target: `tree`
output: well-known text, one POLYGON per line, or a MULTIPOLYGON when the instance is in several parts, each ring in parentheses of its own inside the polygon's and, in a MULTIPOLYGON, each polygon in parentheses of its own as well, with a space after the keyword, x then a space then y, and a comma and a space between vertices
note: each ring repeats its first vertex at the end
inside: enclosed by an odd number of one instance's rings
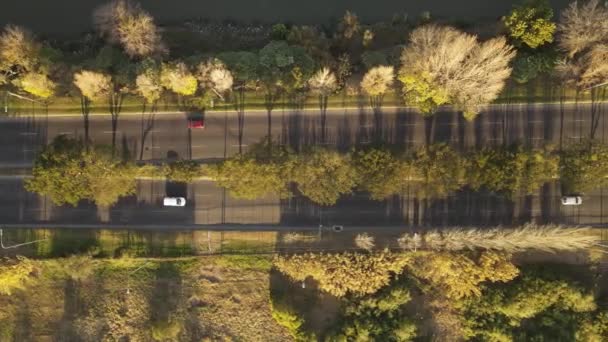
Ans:
POLYGON ((370 98, 370 103, 373 109, 379 109, 381 105, 383 96, 390 90, 394 80, 394 68, 391 66, 386 66, 382 65, 371 68, 364 76, 361 82, 361 88, 370 98))
POLYGON ((519 274, 519 270, 510 261, 509 256, 493 252, 483 252, 476 260, 459 253, 448 253, 435 252, 422 254, 413 261, 408 268, 415 277, 425 281, 429 286, 429 290, 453 300, 457 300, 473 296, 477 297, 481 295, 481 283, 486 281, 495 282, 506 282, 514 278, 519 274))
POLYGON ((17 257, 16 260, 5 258, 0 265, 0 295, 12 295, 14 291, 24 289, 32 275, 35 269, 35 265, 34 262, 24 257, 17 257))
POLYGON ((564 148, 561 153, 559 167, 560 179, 568 191, 574 193, 587 191, 601 187, 608 183, 608 148, 598 143, 579 143, 564 148))
POLYGON ((218 59, 211 59, 207 61, 199 63, 197 70, 197 77, 199 81, 199 85, 205 90, 210 90, 221 99, 223 100, 225 93, 232 89, 233 83, 233 77, 231 72, 227 69, 225 64, 218 59))
POLYGON ((608 80, 608 44, 608 8, 599 4, 598 0, 591 0, 581 5, 575 1, 562 12, 558 29, 558 42, 561 49, 567 54, 568 58, 558 66, 558 70, 562 75, 562 77, 575 83, 578 88, 586 89, 595 87, 599 85, 605 85, 608 80))
POLYGON ((377 200, 383 200, 392 195, 400 193, 407 183, 409 175, 411 171, 407 164, 396 158, 389 151, 378 149, 356 151, 353 157, 353 162, 358 178, 359 187, 363 190, 369 192, 372 199, 377 200))
POLYGON ((56 84, 45 74, 38 72, 28 72, 14 81, 15 85, 22 89, 28 93, 35 96, 43 99, 47 99, 53 95, 56 87, 56 84))
POLYGON ((94 12, 94 22, 98 31, 112 43, 120 43, 127 54, 131 57, 144 57, 164 50, 158 30, 151 15, 143 10, 139 4, 134 4, 126 0, 114 0, 114 1, 100 7, 94 12))
POLYGON ((508 16, 503 17, 503 21, 509 33, 510 37, 514 39, 518 45, 525 44, 531 48, 534 49, 544 44, 553 42, 553 35, 556 29, 556 24, 551 21, 553 15, 553 11, 546 0, 527 0, 521 5, 516 7, 510 12, 508 16))
POLYGON ((406 162, 411 163, 411 174, 410 178, 414 184, 418 183, 419 187, 418 192, 421 197, 442 197, 446 196, 452 191, 459 189, 463 182, 464 162, 459 154, 445 144, 436 144, 430 146, 421 148, 415 152, 406 162))
POLYGON ((415 324, 405 311, 405 306, 410 302, 412 297, 407 282, 397 281, 374 294, 367 295, 363 297, 346 298, 343 302, 340 314, 341 318, 334 334, 327 340, 346 341, 412 341, 416 336, 417 329, 415 324))
POLYGON ((163 63, 160 76, 162 86, 181 96, 187 96, 194 95, 197 89, 198 84, 197 80, 187 67, 185 63, 181 62, 166 64, 163 63))
POLYGON ((462 322, 464 326, 465 338, 486 340, 500 336, 504 340, 511 340, 515 338, 523 340, 574 340, 577 330, 585 327, 581 324, 592 315, 588 314, 597 308, 592 295, 575 284, 559 279, 552 279, 536 272, 527 271, 521 276, 509 283, 500 287, 489 287, 484 290, 482 296, 469 298, 463 302, 462 322))
POLYGON ((257 88, 258 74, 258 56, 254 53, 246 51, 239 51, 235 52, 227 52, 219 54, 217 58, 223 62, 231 72, 233 79, 233 85, 236 91, 236 96, 233 97, 234 101, 235 109, 237 111, 238 127, 239 153, 242 153, 242 143, 245 119, 245 98, 246 90, 257 88))
POLYGON ((161 82, 160 71, 160 67, 152 60, 146 60, 140 65, 138 74, 135 83, 135 89, 137 93, 144 98, 145 102, 151 104, 155 104, 161 97, 163 89, 161 82))
POLYGON ((290 46, 284 41, 272 41, 262 48, 259 52, 259 69, 258 69, 261 86, 264 92, 268 123, 268 136, 271 137, 271 127, 272 123, 271 118, 272 111, 279 96, 283 91, 290 90, 294 93, 303 89, 309 76, 312 73, 314 62, 305 52, 303 48, 295 46, 290 46))
POLYGON ((89 133, 89 120, 88 120, 90 101, 100 101, 106 99, 109 95, 112 87, 111 80, 111 76, 99 72, 84 70, 82 70, 74 74, 74 78, 73 83, 79 90, 81 94, 81 113, 83 118, 85 133, 85 143, 88 147, 89 133))
POLYGON ((306 52, 309 55, 319 64, 323 65, 327 65, 333 61, 333 58, 330 52, 330 43, 324 33, 314 26, 292 26, 287 37, 287 42, 291 45, 301 46, 306 52))
POLYGON ((26 30, 18 26, 7 25, 0 36, 0 76, 0 85, 2 78, 6 82, 14 79, 23 73, 35 71, 38 64, 41 47, 34 39, 32 35, 26 30))
POLYGON ((325 67, 320 69, 312 76, 308 82, 311 92, 319 97, 319 106, 321 113, 321 134, 322 136, 321 141, 325 143, 326 110, 327 112, 328 98, 337 88, 337 80, 334 73, 329 68, 325 67))
POLYGON ((394 275, 402 273, 403 269, 410 261, 409 255, 384 251, 376 253, 339 253, 335 254, 311 253, 288 255, 280 255, 275 258, 274 265, 279 271, 296 281, 303 281, 310 276, 317 281, 320 289, 338 297, 342 297, 348 294, 355 296, 361 296, 374 293, 388 284, 394 275))
POLYGON ((136 168, 132 165, 118 160, 106 149, 99 147, 95 147, 87 151, 79 141, 60 135, 37 157, 32 173, 32 178, 25 183, 26 190, 48 196, 57 205, 68 204, 75 206, 82 200, 88 199, 102 206, 109 206, 115 203, 121 197, 133 194, 135 190, 135 185, 136 168))
POLYGON ((475 36, 464 33, 453 28, 433 25, 425 25, 414 30, 410 36, 410 43, 403 51, 401 58, 402 66, 399 72, 399 78, 404 86, 405 99, 424 113, 430 114, 440 105, 450 103, 463 112, 467 119, 473 119, 479 111, 481 106, 491 102, 498 96, 511 72, 509 65, 515 54, 504 38, 496 38, 480 43, 475 36))
POLYGON ((341 155, 336 152, 323 149, 316 149, 311 152, 299 156, 294 167, 298 171, 294 173, 293 179, 297 186, 298 190, 312 201, 321 205, 331 205, 335 204, 341 195, 351 193, 356 184, 357 179, 355 170, 350 161, 350 157, 341 155))
POLYGON ((289 161, 269 161, 257 160, 246 156, 227 160, 218 165, 209 167, 208 170, 209 176, 216 181, 218 185, 227 189, 232 197, 247 199, 252 199, 261 198, 270 195, 278 196, 283 198, 288 197, 290 193, 287 187, 291 174, 291 165, 289 161))
POLYGON ((341 20, 338 27, 338 31, 341 36, 346 39, 350 39, 354 37, 360 30, 360 24, 358 18, 356 14, 352 12, 347 10, 341 20))
POLYGON ((553 71, 558 61, 558 56, 555 50, 551 50, 547 51, 540 51, 533 54, 527 53, 518 53, 517 57, 514 59, 513 64, 512 78, 517 82, 522 84, 537 78, 540 74, 548 74, 553 71))
POLYGON ((494 149, 483 149, 474 153, 468 158, 467 177, 467 184, 476 189, 484 187, 496 192, 505 192, 508 196, 521 189, 528 194, 538 190, 542 184, 556 177, 558 173, 558 158, 542 151, 528 151, 516 146, 508 148, 494 149))
POLYGON ((562 12, 558 28, 559 37, 558 42, 561 49, 566 52, 569 57, 572 58, 579 53, 601 44, 605 44, 608 37, 608 8, 600 4, 598 0, 591 0, 581 3, 574 1, 562 12))

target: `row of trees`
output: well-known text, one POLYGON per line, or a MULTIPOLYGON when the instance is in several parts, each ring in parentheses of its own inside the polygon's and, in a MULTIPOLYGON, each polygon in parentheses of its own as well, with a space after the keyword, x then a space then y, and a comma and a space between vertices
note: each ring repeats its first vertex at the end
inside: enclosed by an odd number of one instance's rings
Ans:
MULTIPOLYGON (((24 29, 9 25, 0 36, 0 83, 46 100, 56 93, 66 93, 72 84, 82 98, 84 115, 89 101, 108 102, 113 119, 120 112, 123 94, 136 92, 150 105, 157 102, 165 90, 174 93, 190 105, 205 108, 214 97, 226 101, 228 92, 235 91, 232 99, 240 113, 244 110, 246 90, 256 90, 263 94, 269 114, 279 96, 287 96, 295 103, 301 103, 309 93, 318 96, 322 112, 326 109, 328 96, 353 83, 351 57, 344 53, 356 42, 368 47, 374 39, 373 31, 363 28, 354 14, 347 12, 336 31, 335 56, 328 56, 329 46, 323 45, 324 35, 309 27, 295 27, 289 30, 283 25, 276 25, 271 42, 258 51, 234 51, 217 53, 213 56, 184 56, 169 61, 166 47, 152 17, 139 6, 124 0, 117 0, 98 9, 94 16, 95 27, 106 44, 96 55, 76 65, 62 62, 58 52, 46 44, 40 44, 24 29)), ((452 105, 469 119, 474 118, 482 106, 495 100, 504 87, 514 65, 518 80, 529 79, 527 74, 548 71, 557 61, 556 57, 547 58, 546 46, 553 41, 554 31, 558 33, 559 50, 566 56, 559 62, 558 75, 582 90, 605 84, 608 75, 605 54, 608 31, 603 24, 608 16, 608 9, 594 0, 582 4, 574 3, 563 12, 559 25, 551 21, 552 11, 545 1, 527 1, 502 19, 508 36, 479 41, 477 36, 463 32, 453 27, 424 23, 410 31, 405 47, 399 47, 400 61, 389 62, 379 51, 365 51, 362 57, 367 69, 355 86, 368 96, 373 107, 381 106, 383 95, 392 91, 395 78, 400 81, 405 102, 416 107, 424 114, 432 114, 440 105, 452 105), (515 60, 516 46, 520 56, 515 60)), ((403 27, 403 37, 407 37, 407 28, 403 27)))
POLYGON ((159 166, 146 165, 139 166, 115 156, 112 149, 106 146, 87 146, 81 141, 59 136, 39 155, 32 171, 32 178, 26 181, 25 188, 29 191, 48 196, 57 205, 67 204, 75 206, 82 200, 88 200, 102 207, 107 207, 113 205, 121 198, 136 193, 136 177, 160 177, 182 182, 191 182, 193 178, 201 174, 199 165, 191 161, 179 160, 159 166))
POLYGON ((528 150, 518 146, 490 148, 461 153, 444 144, 431 145, 406 153, 397 153, 387 149, 377 148, 358 150, 345 154, 321 148, 304 151, 296 155, 281 146, 271 146, 271 155, 266 146, 260 149, 254 147, 251 151, 208 168, 208 175, 217 181, 219 185, 228 189, 232 196, 239 198, 254 199, 271 194, 288 197, 290 181, 294 183, 297 191, 320 205, 332 205, 343 195, 351 193, 355 189, 368 192, 372 199, 379 200, 408 191, 422 197, 443 197, 466 186, 476 190, 484 189, 508 195, 518 192, 533 193, 544 183, 559 178, 569 191, 579 192, 593 189, 606 184, 608 172, 608 148, 598 144, 583 143, 569 147, 560 152, 550 152, 546 150, 528 150))
POLYGON ((212 165, 201 165, 194 161, 178 160, 161 166, 147 165, 139 166, 116 157, 110 148, 99 146, 86 146, 80 141, 60 136, 39 155, 33 170, 33 177, 26 182, 26 188, 30 191, 49 196, 54 203, 75 205, 81 200, 89 200, 101 206, 110 206, 122 197, 134 194, 137 177, 158 177, 188 183, 205 176, 215 180, 219 186, 226 188, 234 198, 253 199, 273 195, 285 198, 291 196, 295 190, 317 204, 332 205, 342 196, 357 190, 368 192, 373 200, 380 200, 407 192, 426 198, 441 198, 466 186, 476 190, 484 189, 509 196, 516 192, 531 193, 547 182, 559 178, 568 188, 568 192, 579 192, 605 185, 608 180, 608 148, 602 145, 585 143, 571 146, 557 153, 546 150, 528 150, 518 146, 487 148, 461 153, 444 144, 435 144, 405 153, 398 153, 385 148, 374 148, 357 150, 344 154, 326 148, 315 148, 296 154, 285 147, 269 143, 254 145, 249 152, 212 165))
POLYGON ((302 281, 309 277, 318 282, 318 289, 339 298, 341 304, 336 325, 324 331, 313 331, 309 321, 310 313, 290 296, 281 295, 278 289, 273 296, 273 309, 288 313, 298 324, 294 335, 307 337, 316 332, 319 338, 342 340, 364 340, 409 341, 421 336, 444 340, 488 340, 505 341, 539 339, 589 341, 599 341, 608 337, 608 328, 605 311, 599 310, 590 284, 584 286, 565 276, 562 268, 559 274, 549 271, 540 271, 528 265, 522 270, 513 263, 509 255, 493 252, 462 253, 446 252, 425 252, 398 254, 386 252, 369 254, 310 254, 279 256, 275 262, 276 268, 294 281, 302 281))

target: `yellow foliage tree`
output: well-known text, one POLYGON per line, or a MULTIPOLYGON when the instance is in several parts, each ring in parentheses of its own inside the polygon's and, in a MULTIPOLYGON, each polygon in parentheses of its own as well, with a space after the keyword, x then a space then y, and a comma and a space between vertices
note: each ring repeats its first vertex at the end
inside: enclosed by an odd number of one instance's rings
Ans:
POLYGON ((24 257, 20 257, 16 260, 4 259, 0 268, 0 294, 7 295, 13 294, 15 290, 23 289, 35 268, 34 262, 24 257))
POLYGON ((471 296, 481 296, 480 284, 485 281, 498 282, 505 282, 514 278, 519 274, 519 270, 511 263, 508 255, 492 252, 483 252, 476 261, 460 253, 448 253, 434 252, 422 254, 415 258, 409 268, 414 276, 427 282, 430 288, 450 299, 460 299, 471 296))
POLYGON ((39 72, 29 72, 24 75, 16 80, 16 85, 28 93, 41 98, 46 99, 53 95, 56 85, 47 75, 39 72))
POLYGON ((384 286, 388 285, 393 276, 402 272, 405 266, 410 262, 411 256, 407 254, 384 251, 377 253, 360 253, 318 254, 310 253, 298 255, 278 256, 275 260, 274 265, 280 271, 296 281, 303 281, 310 276, 319 282, 319 288, 335 296, 340 297, 350 294, 359 296, 374 293, 384 286))

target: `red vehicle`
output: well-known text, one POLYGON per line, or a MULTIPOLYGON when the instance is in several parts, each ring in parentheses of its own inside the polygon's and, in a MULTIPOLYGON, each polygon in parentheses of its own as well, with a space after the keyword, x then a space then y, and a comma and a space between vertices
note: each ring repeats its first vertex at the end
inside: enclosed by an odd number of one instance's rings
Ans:
POLYGON ((203 118, 192 118, 188 119, 188 128, 193 129, 204 129, 205 127, 205 123, 203 118))

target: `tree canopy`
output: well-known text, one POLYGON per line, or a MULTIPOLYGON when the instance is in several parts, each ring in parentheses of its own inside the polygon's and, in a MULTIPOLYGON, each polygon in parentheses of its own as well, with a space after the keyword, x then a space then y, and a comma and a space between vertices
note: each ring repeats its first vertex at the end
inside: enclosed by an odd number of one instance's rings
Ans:
POLYGON ((409 43, 403 51, 401 58, 402 66, 399 72, 399 79, 403 84, 406 101, 420 109, 423 113, 430 114, 440 105, 449 103, 462 111, 467 119, 472 119, 480 111, 480 106, 490 103, 498 96, 511 72, 510 63, 515 56, 513 49, 504 38, 494 38, 484 42, 478 42, 477 37, 449 27, 428 24, 415 29, 410 35, 409 43))
POLYGON ((503 20, 506 27, 509 32, 510 37, 520 44, 525 44, 530 48, 534 49, 544 44, 553 42, 553 36, 556 29, 556 24, 551 21, 553 15, 553 11, 546 0, 526 0, 523 4, 514 8, 503 20))

